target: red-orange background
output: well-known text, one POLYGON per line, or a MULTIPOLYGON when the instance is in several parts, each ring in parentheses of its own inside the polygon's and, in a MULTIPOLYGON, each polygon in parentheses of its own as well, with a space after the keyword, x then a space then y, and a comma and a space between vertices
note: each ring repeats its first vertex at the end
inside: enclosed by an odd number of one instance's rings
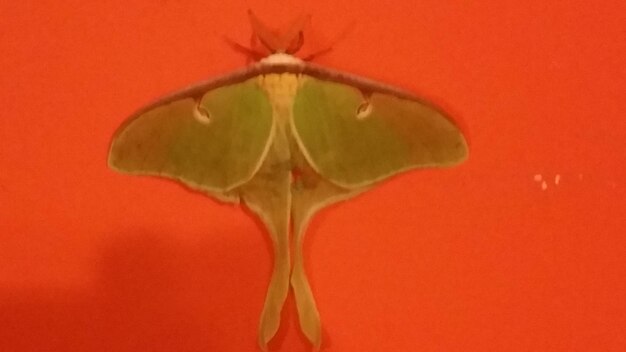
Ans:
MULTIPOLYGON (((270 245, 258 224, 238 207, 223 205, 168 181, 120 175, 106 168, 106 155, 111 134, 129 113, 156 97, 190 83, 243 66, 243 58, 222 44, 221 33, 246 43, 251 33, 244 12, 250 7, 267 22, 278 27, 304 11, 313 15, 311 44, 320 45, 354 23, 352 31, 319 63, 391 83, 431 98, 463 122, 471 139, 471 160, 456 169, 415 172, 400 176, 364 195, 323 211, 313 222, 306 245, 307 267, 322 317, 327 351, 626 351, 626 255, 625 222, 626 3, 622 1, 412 1, 194 1, 3 1, 0 11, 0 351, 255 351, 257 325, 271 268, 270 245), (533 179, 538 173, 548 188, 533 179)), ((292 299, 288 300, 283 325, 271 348, 275 351, 308 351, 298 328, 292 299)))

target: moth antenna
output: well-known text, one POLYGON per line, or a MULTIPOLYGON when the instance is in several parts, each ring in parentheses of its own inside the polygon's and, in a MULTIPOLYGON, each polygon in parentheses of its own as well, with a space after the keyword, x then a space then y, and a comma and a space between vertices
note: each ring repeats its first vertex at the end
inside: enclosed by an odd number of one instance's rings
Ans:
POLYGON ((255 33, 253 33, 250 35, 250 39, 249 44, 251 45, 248 47, 253 49, 257 48, 257 39, 258 39, 255 33))
POLYGON ((311 19, 311 15, 302 15, 293 21, 285 32, 280 38, 282 43, 282 49, 287 53, 291 54, 297 52, 301 48, 304 41, 303 31, 306 26, 310 24, 311 19))
POLYGON ((300 32, 299 34, 294 40, 287 48, 285 52, 288 54, 292 55, 299 51, 302 46, 303 46, 304 42, 304 36, 303 32, 300 32))
POLYGON ((262 23, 254 13, 249 8, 248 14, 251 26, 254 33, 265 47, 273 53, 277 52, 281 50, 281 42, 280 38, 273 33, 269 28, 269 27, 262 23))

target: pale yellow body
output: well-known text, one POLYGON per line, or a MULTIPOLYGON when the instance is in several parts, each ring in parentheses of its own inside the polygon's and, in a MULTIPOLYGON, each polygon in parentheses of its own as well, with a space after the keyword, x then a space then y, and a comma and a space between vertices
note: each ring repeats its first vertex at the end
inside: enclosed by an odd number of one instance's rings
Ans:
POLYGON ((326 181, 317 174, 306 161, 295 139, 292 120, 292 105, 298 87, 306 77, 284 73, 263 75, 257 78, 258 84, 265 90, 272 104, 274 123, 270 146, 266 157, 259 171, 250 182, 241 187, 241 198, 247 206, 260 216, 268 227, 275 251, 274 268, 260 322, 259 343, 262 348, 266 348, 267 342, 274 336, 280 325, 280 313, 287 295, 290 281, 294 291, 302 330, 315 347, 319 349, 321 342, 321 332, 320 319, 304 269, 302 250, 303 241, 306 224, 315 212, 331 202, 343 199, 356 192, 342 189, 326 181), (290 242, 291 222, 295 236, 293 268, 291 270, 290 242), (303 179, 295 181, 292 173, 297 169, 303 179))

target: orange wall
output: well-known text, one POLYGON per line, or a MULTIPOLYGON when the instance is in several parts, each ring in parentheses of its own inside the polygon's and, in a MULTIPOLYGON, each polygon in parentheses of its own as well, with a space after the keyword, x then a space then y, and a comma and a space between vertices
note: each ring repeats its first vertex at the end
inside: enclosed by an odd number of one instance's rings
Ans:
MULTIPOLYGON (((227 72, 245 64, 243 58, 222 43, 222 33, 246 43, 250 34, 245 11, 252 7, 265 22, 281 25, 303 11, 313 15, 312 31, 306 39, 310 48, 320 47, 354 23, 351 31, 318 63, 388 82, 432 99, 462 121, 471 139, 471 159, 460 168, 407 173, 353 200, 329 208, 314 220, 306 244, 307 266, 324 325, 324 347, 329 351, 626 351, 625 143, 626 135, 626 4, 623 0, 591 1, 353 1, 347 2, 239 1, 42 1, 2 2, 0 11, 0 351, 255 351, 258 320, 271 267, 270 245, 258 223, 237 207, 222 205, 168 181, 120 175, 106 168, 107 147, 113 132, 129 113, 156 97, 193 82, 227 72)), ((307 344, 298 331, 293 300, 289 301, 272 351, 307 351, 307 344)))

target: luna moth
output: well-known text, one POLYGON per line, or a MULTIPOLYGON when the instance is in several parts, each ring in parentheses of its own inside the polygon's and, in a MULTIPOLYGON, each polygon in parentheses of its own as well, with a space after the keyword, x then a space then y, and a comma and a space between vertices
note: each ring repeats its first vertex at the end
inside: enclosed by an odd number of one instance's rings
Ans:
POLYGON ((279 328, 281 310, 291 286, 294 293, 301 330, 315 348, 319 349, 321 342, 320 318, 304 268, 302 249, 306 227, 313 215, 330 204, 350 198, 401 172, 417 168, 453 166, 465 160, 468 154, 467 143, 460 129, 440 108, 403 90, 368 79, 326 68, 294 56, 303 44, 303 29, 306 19, 296 21, 281 36, 270 30, 249 11, 254 34, 269 54, 263 57, 255 50, 234 43, 237 49, 245 51, 257 61, 243 69, 196 84, 166 96, 134 113, 115 133, 109 151, 108 164, 112 169, 129 174, 160 176, 172 179, 224 202, 242 203, 262 220, 272 240, 274 255, 273 270, 259 324, 259 345, 264 350, 279 328), (290 253, 290 241, 294 242, 294 252, 290 253))

